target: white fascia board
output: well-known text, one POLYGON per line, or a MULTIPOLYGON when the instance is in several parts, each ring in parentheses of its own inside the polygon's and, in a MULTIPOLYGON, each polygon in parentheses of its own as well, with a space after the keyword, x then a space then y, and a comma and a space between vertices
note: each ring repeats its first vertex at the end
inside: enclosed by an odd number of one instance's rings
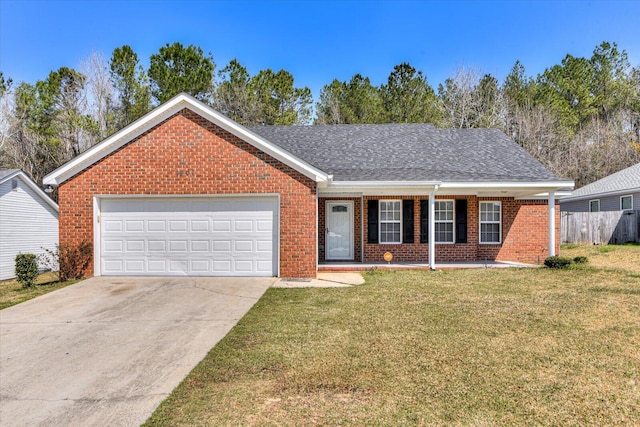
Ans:
POLYGON ((483 189, 534 189, 538 188, 543 189, 540 191, 551 191, 570 188, 571 190, 574 186, 574 181, 558 181, 536 182, 484 182, 472 181, 470 182, 443 182, 441 188, 444 189, 469 188, 478 190, 483 189))
POLYGON ((342 188, 350 187, 355 188, 380 188, 417 187, 436 187, 442 184, 440 181, 333 181, 330 186, 342 188))
POLYGON ((611 196, 623 195, 640 192, 640 187, 611 191, 607 192, 595 193, 579 196, 570 196, 562 199, 561 202, 568 202, 584 200, 588 199, 591 200, 611 196))
POLYGON ((438 181, 340 181, 333 181, 326 187, 320 188, 319 192, 320 196, 330 196, 341 193, 357 193, 363 195, 426 195, 436 190, 441 183, 438 181))
MULTIPOLYGON (((545 192, 541 193, 535 194, 531 196, 516 197, 516 200, 547 200, 549 197, 549 192, 545 192)), ((560 191, 555 191, 554 196, 557 201, 560 201, 571 194, 571 191, 566 191, 558 190, 560 191)))
POLYGON ((517 197, 536 196, 540 197, 544 194, 548 196, 548 192, 573 188, 573 181, 525 182, 479 182, 475 181, 467 182, 416 181, 334 181, 329 183, 327 187, 321 189, 322 194, 328 194, 336 192, 355 192, 359 191, 366 195, 379 194, 426 194, 431 191, 437 191, 441 194, 472 194, 476 195, 482 192, 489 192, 506 191, 517 193, 517 197))
POLYGON ((32 180, 21 170, 18 170, 17 172, 10 175, 1 181, 3 182, 7 181, 13 178, 19 178, 30 188, 42 199, 57 212, 60 211, 56 202, 50 197, 32 180))
POLYGON ((110 154, 137 137, 183 109, 187 108, 273 157, 313 180, 317 182, 325 181, 329 178, 327 174, 268 141, 187 94, 182 93, 156 108, 131 124, 99 143, 44 177, 43 181, 44 185, 58 185, 110 154))

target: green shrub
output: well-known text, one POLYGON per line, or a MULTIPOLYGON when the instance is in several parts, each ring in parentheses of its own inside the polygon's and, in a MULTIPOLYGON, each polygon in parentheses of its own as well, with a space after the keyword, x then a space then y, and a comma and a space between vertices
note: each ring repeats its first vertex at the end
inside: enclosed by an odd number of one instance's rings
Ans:
POLYGON ((557 256, 553 256, 545 258, 544 265, 550 268, 558 269, 562 269, 570 267, 573 262, 572 258, 557 256))
POLYGON ((573 262, 576 264, 584 264, 588 263, 588 258, 585 256, 575 256, 577 257, 573 258, 573 262))
POLYGON ((38 264, 36 255, 31 253, 23 254, 21 253, 16 255, 15 262, 15 270, 16 278, 23 288, 27 288, 33 286, 38 275, 38 264))

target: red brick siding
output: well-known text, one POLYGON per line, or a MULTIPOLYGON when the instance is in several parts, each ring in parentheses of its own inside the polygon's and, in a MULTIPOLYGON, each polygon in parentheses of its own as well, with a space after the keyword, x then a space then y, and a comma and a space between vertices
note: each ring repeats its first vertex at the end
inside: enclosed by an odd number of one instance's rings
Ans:
MULTIPOLYGON (((548 254, 547 221, 547 202, 543 200, 538 201, 516 200, 512 198, 479 198, 475 196, 436 196, 437 200, 467 199, 467 244, 436 244, 436 262, 449 262, 495 260, 534 263, 542 262, 548 254), (479 243, 479 201, 502 201, 502 244, 490 245, 479 243)), ((427 243, 420 243, 420 200, 428 200, 427 196, 365 196, 364 207, 370 199, 386 200, 391 199, 414 199, 414 242, 399 244, 368 244, 366 237, 366 227, 362 228, 364 235, 363 262, 383 262, 383 254, 388 251, 392 253, 395 261, 428 263, 429 248, 427 243)), ((556 204, 556 254, 559 248, 559 208, 556 204)), ((368 213, 365 207, 363 224, 367 224, 368 213)))
POLYGON ((319 234, 318 238, 319 244, 318 252, 319 252, 319 261, 325 261, 326 227, 326 201, 352 201, 354 206, 354 261, 362 261, 362 231, 363 229, 361 221, 362 216, 361 205, 361 198, 338 198, 320 198, 319 201, 318 211, 319 219, 319 234))
MULTIPOLYGON (((479 245, 479 259, 485 259, 531 263, 541 263, 549 255, 548 244, 548 202, 544 200, 515 200, 511 198, 484 198, 480 201, 502 201, 502 245, 489 245, 485 244, 479 245)), ((560 213, 559 204, 555 206, 555 231, 556 255, 559 250, 560 222, 560 213)))
MULTIPOLYGON (((189 110, 184 109, 59 186, 60 245, 76 245, 83 241, 93 242, 93 195, 206 195, 280 193, 280 275, 284 277, 316 277, 316 185, 312 180, 189 110)), ((93 263, 85 273, 93 275, 93 263)))

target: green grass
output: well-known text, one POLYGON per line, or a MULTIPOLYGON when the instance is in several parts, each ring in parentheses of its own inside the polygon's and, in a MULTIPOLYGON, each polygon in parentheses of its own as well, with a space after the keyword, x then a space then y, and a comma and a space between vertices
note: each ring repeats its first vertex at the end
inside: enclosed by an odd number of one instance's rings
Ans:
POLYGON ((15 279, 0 281, 0 310, 20 303, 36 297, 67 286, 76 282, 78 280, 59 282, 57 273, 51 272, 39 275, 36 281, 36 285, 28 288, 23 288, 21 284, 15 279))
POLYGON ((477 270, 378 272, 366 275, 366 285, 350 288, 318 289, 270 289, 258 303, 208 355, 157 410, 146 424, 151 426, 196 425, 566 425, 640 425, 640 279, 630 270, 589 267, 575 270, 527 269, 481 269, 477 270))

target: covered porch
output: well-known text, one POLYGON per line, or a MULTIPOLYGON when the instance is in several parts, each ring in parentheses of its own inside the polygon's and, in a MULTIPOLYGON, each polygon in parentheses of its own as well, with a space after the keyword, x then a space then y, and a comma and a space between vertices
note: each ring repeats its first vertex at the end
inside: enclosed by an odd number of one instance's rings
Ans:
POLYGON ((374 269, 433 269, 528 267, 541 264, 545 258, 556 254, 558 243, 557 196, 562 194, 559 183, 548 184, 534 183, 469 183, 407 182, 386 185, 349 182, 319 191, 318 208, 318 272, 363 271, 374 269), (389 226, 382 223, 389 220, 391 213, 383 211, 392 203, 395 209, 395 241, 389 241, 389 226), (492 229, 486 225, 491 214, 497 219, 492 229), (390 264, 383 260, 387 251, 394 255, 390 264), (484 230, 493 230, 493 240, 488 240, 484 230), (493 208, 493 212, 485 213, 486 208, 493 208))

